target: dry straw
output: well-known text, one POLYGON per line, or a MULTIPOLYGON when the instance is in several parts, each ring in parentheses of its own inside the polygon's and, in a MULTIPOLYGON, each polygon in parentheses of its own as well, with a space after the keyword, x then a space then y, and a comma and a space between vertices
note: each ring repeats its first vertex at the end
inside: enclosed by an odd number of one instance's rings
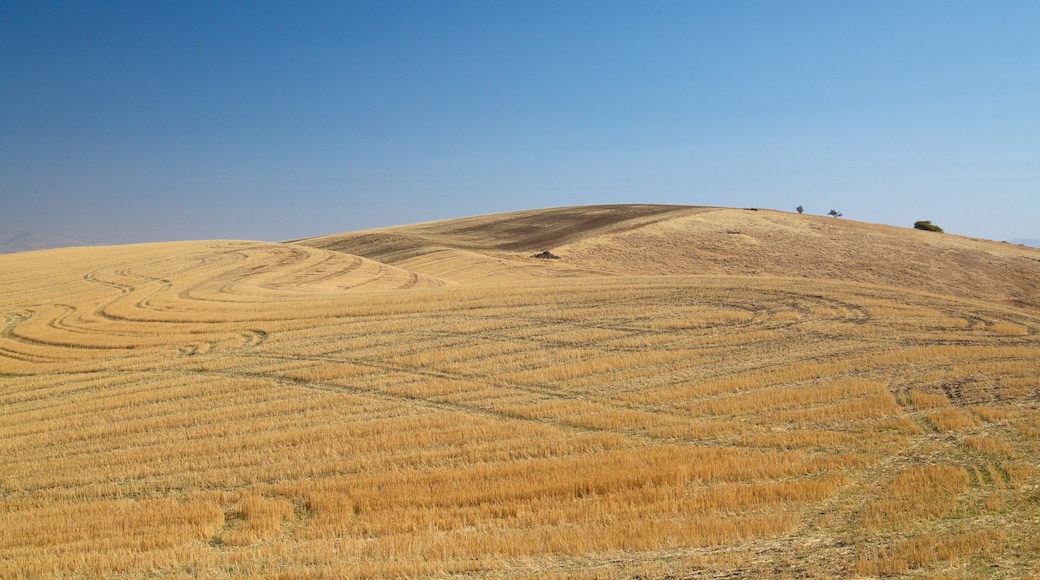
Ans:
MULTIPOLYGON (((513 254, 445 246, 419 251, 379 241, 393 265, 300 245, 211 242, 77 249, 0 257, 0 577, 245 575, 299 577, 367 577, 475 574, 571 577, 593 569, 598 577, 688 575, 705 565, 744 575, 938 574, 997 565, 1036 572, 1037 551, 1012 549, 1037 536, 1036 469, 1027 459, 1040 452, 1040 415, 1035 406, 1040 317, 1031 309, 877 286, 785 277, 682 276, 604 271, 611 254, 631 256, 634 233, 606 228, 593 272, 513 254)), ((762 232, 796 226, 763 211, 762 232)), ((593 256, 593 246, 574 243, 570 257, 593 256)))

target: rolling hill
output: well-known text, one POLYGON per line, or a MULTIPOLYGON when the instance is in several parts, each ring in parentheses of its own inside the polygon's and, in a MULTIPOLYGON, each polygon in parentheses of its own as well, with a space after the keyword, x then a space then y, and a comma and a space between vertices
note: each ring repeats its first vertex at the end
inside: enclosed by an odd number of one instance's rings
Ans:
POLYGON ((437 575, 599 577, 864 576, 903 575, 1020 577, 1040 573, 1040 392, 1040 250, 950 235, 764 210, 634 205, 557 208, 457 219, 275 243, 220 241, 61 249, 0 256, 0 577, 151 576, 379 577, 437 575))
POLYGON ((553 273, 597 272, 618 275, 706 275, 792 277, 835 280, 892 286, 1029 307, 1040 307, 1040 257, 1033 249, 945 234, 765 210, 641 205, 591 206, 526 211, 311 238, 296 243, 358 255, 459 281, 470 281, 465 264, 474 263, 476 277, 489 277, 489 270, 541 262, 529 256, 548 249, 564 258, 553 273))

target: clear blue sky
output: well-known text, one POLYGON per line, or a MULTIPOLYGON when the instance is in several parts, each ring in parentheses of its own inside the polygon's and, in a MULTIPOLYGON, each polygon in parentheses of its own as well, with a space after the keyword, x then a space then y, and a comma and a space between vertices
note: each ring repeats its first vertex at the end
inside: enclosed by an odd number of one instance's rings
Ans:
POLYGON ((638 202, 763 207, 823 214, 834 207, 851 219, 907 226, 928 218, 950 232, 993 239, 1040 238, 1040 2, 878 1, 503 2, 483 0, 468 2, 60 2, 0 0, 0 231, 26 230, 110 243, 180 239, 234 238, 276 240, 435 219, 548 206, 638 202))

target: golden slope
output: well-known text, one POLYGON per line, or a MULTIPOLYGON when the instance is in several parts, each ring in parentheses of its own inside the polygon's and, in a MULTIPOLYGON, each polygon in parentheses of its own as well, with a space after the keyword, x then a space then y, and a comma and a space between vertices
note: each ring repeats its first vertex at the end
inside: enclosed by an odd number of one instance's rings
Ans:
POLYGON ((572 241, 590 238, 651 224, 678 212, 684 214, 697 210, 683 206, 640 205, 602 205, 524 211, 472 217, 298 240, 296 244, 359 255, 459 282, 489 281, 495 279, 535 278, 602 274, 586 264, 532 259, 531 255, 572 241))
POLYGON ((708 212, 696 211, 642 228, 584 239, 559 248, 575 260, 594 268, 612 267, 618 271, 645 274, 709 274, 804 277, 869 283, 1040 308, 1040 253, 1034 249, 946 234, 821 217, 762 210, 717 209, 708 212))
POLYGON ((183 351, 251 346, 264 334, 238 322, 279 318, 286 315, 276 305, 307 303, 309 311, 302 316, 318 321, 327 307, 354 293, 442 286, 442 281, 356 256, 282 244, 231 242, 182 242, 95 248, 73 248, 6 255, 0 259, 4 274, 4 325, 0 333, 1 372, 17 372, 44 364, 68 365, 78 360, 94 360, 106 365, 114 358, 135 358, 133 351, 155 347, 183 351))
POLYGON ((412 226, 425 237, 418 253, 387 241, 383 263, 306 246, 244 242, 204 242, 61 250, 1 257, 0 412, 0 577, 137 576, 371 577, 464 574, 495 576, 835 576, 897 574, 1024 576, 1040 572, 1040 478, 1034 458, 1040 453, 1040 311, 1006 303, 996 269, 993 294, 969 299, 935 292, 956 284, 939 276, 963 258, 920 259, 939 280, 927 293, 906 288, 914 277, 850 283, 832 255, 804 277, 714 275, 733 264, 707 261, 687 244, 761 265, 770 254, 724 246, 743 234, 757 241, 803 239, 799 250, 833 251, 842 233, 975 253, 986 247, 1010 262, 1033 254, 949 236, 915 239, 916 233, 833 220, 734 210, 596 208, 564 212, 574 229, 529 211, 515 228, 509 215, 412 226), (544 248, 565 257, 548 263, 528 257, 544 248), (436 279, 407 270, 402 263, 442 275, 436 279), (654 257, 637 257, 654 243, 654 257))
POLYGON ((869 283, 1040 308, 1040 251, 1009 244, 838 219, 762 210, 642 205, 621 205, 546 209, 476 217, 313 238, 297 243, 355 254, 460 281, 468 281, 476 269, 486 278, 505 267, 531 275, 631 274, 648 275, 680 274, 741 275, 819 278, 869 283), (564 258, 558 261, 532 259, 531 254, 548 249, 564 258), (453 270, 447 264, 467 266, 453 270))

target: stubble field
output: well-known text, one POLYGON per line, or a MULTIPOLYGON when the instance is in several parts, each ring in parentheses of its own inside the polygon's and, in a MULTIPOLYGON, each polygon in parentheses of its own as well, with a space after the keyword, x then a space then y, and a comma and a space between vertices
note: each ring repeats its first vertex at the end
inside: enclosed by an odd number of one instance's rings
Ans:
POLYGON ((571 210, 586 221, 559 223, 533 213, 545 231, 487 220, 406 229, 290 244, 224 241, 57 250, 0 256, 0 577, 184 576, 367 577, 439 575, 626 577, 903 575, 1023 577, 1040 573, 1040 311, 1035 304, 1040 252, 946 236, 946 241, 805 215, 638 207, 571 210), (840 254, 855 266, 844 269, 820 256, 785 265, 751 250, 777 252, 767 236, 795 235, 814 226, 908 250, 878 262, 878 272, 861 272, 853 241, 842 247, 817 232, 800 247, 840 254), (914 260, 933 277, 925 289, 919 274, 881 279, 898 259, 914 260), (977 268, 972 284, 956 282, 987 251, 1008 270, 977 268), (561 260, 532 260, 531 244, 560 253, 561 260), (947 259, 927 248, 936 242, 950 245, 947 259))

